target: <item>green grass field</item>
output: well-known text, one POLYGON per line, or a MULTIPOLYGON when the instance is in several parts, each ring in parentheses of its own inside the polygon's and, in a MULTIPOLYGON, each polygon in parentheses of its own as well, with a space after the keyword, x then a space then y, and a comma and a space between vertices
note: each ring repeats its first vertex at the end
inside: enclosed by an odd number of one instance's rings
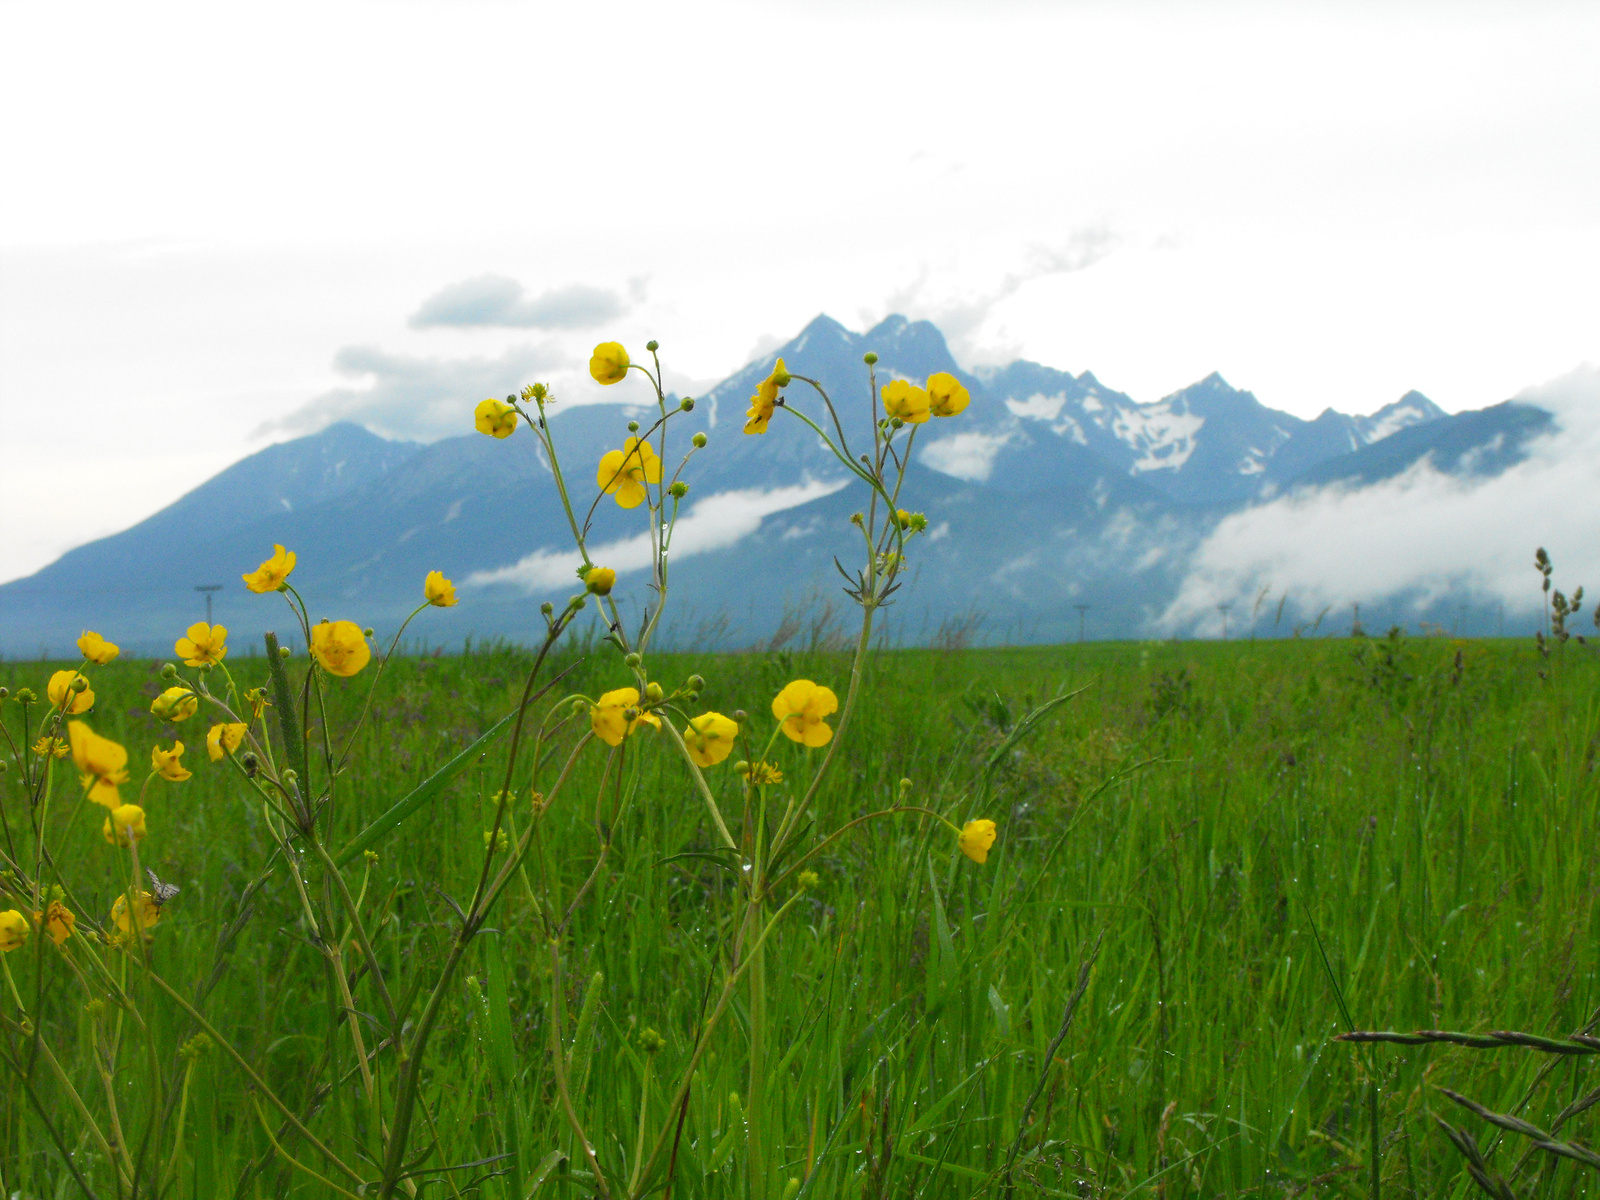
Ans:
MULTIPOLYGON (((625 1180, 637 1157, 641 1110, 651 1137, 680 1118, 671 1196, 834 1197, 1371 1195, 1376 1144, 1384 1196, 1465 1196, 1475 1193, 1463 1161, 1429 1114, 1472 1132, 1519 1196, 1584 1194, 1589 1168, 1541 1154, 1520 1163, 1529 1142, 1497 1131, 1439 1092, 1439 1084, 1546 1129, 1558 1112, 1596 1085, 1587 1057, 1330 1040, 1343 1028, 1517 1030, 1559 1037, 1584 1028, 1600 1008, 1594 919, 1599 666, 1576 644, 1543 661, 1531 644, 1375 639, 889 652, 871 657, 860 713, 834 784, 824 791, 818 829, 895 803, 894 779, 911 779, 910 800, 954 817, 992 816, 1000 839, 984 866, 955 854, 953 839, 933 820, 904 815, 863 825, 812 862, 821 877, 766 945, 763 1094, 751 1096, 749 997, 742 989, 694 1078, 685 1109, 669 1112, 663 1085, 686 1060, 719 968, 734 869, 711 855, 706 812, 681 764, 658 748, 633 756, 639 800, 601 829, 613 844, 558 948, 564 973, 560 1039, 570 1052, 572 1093, 600 1163, 625 1180), (1022 713, 1065 690, 1083 689, 1014 749, 1002 756, 982 805, 984 764, 1022 713), (1095 957, 1072 1022, 1050 1054, 1080 972, 1095 957)), ((272 854, 260 808, 227 765, 204 762, 202 719, 179 729, 196 776, 183 784, 155 782, 141 857, 182 890, 153 934, 152 968, 186 996, 222 968, 202 1007, 276 1092, 313 1115, 337 1152, 362 1161, 372 1133, 353 1081, 321 1098, 311 1092, 323 1054, 351 1070, 348 1047, 281 859, 219 959, 219 938, 272 854)), ((561 1113, 550 1064, 549 953, 530 911, 529 892, 514 887, 470 952, 429 1052, 424 1126, 413 1142, 415 1195, 488 1197, 592 1195, 592 1180, 561 1113)), ((528 656, 508 648, 393 662, 331 818, 334 846, 425 777, 514 705, 528 656)), ((375 953, 400 976, 441 957, 482 864, 502 745, 385 844, 365 883, 375 953)), ((213 1046, 192 1070, 186 1127, 163 1194, 194 1199, 340 1195, 275 1155, 242 1069, 213 1046)), ((79 1193, 33 1106, 57 1117, 97 1194, 120 1195, 57 1080, 30 1056, 6 993, 8 1049, 16 1066, 0 1090, 0 1181, 5 1197, 79 1193)), ((117 1093, 130 1146, 148 1125, 136 1085, 143 1062, 122 1058, 102 1082, 82 998, 45 938, 5 957, 33 1014, 85 1103, 97 1115, 117 1093)), ((655 674, 706 676, 705 707, 764 719, 772 694, 804 676, 841 689, 848 662, 827 651, 654 659, 655 674)), ((596 865, 600 754, 582 758, 572 785, 547 818, 536 866, 572 893, 596 865)), ((101 809, 62 801, 49 818, 87 916, 101 922, 125 882, 124 859, 100 837, 101 809)), ((119 662, 91 671, 98 700, 92 721, 140 761, 170 729, 148 715, 157 663, 119 662)), ((179 1009, 141 992, 159 1067, 181 1078, 179 1048, 196 1028, 179 1009)), ((592 693, 627 681, 567 651, 568 685, 592 693)), ((777 798, 804 784, 805 754, 781 743, 777 798)), ((365 680, 336 685, 329 723, 353 724, 365 680)), ((0 664, 0 684, 44 690, 45 664, 0 664)), ((12 838, 29 827, 14 769, 1 781, 12 838)), ((731 763, 708 772, 726 813, 743 805, 731 763)), ((266 681, 262 658, 228 659, 242 687, 266 681)), ((317 1157, 291 1137, 283 1148, 309 1167, 317 1157)), ((1561 1136, 1582 1139, 1589 1114, 1572 1117, 1561 1136)), ((8 729, 21 730, 14 700, 3 705, 8 729)))

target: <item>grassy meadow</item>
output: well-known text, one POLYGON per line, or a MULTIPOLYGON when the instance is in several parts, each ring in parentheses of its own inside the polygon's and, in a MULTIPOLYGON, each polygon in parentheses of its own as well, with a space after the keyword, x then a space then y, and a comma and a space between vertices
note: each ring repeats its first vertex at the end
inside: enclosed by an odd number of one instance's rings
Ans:
MULTIPOLYGON (((741 991, 676 1113, 660 1085, 686 1061, 717 973, 734 867, 712 854, 705 810, 680 762, 663 752, 633 755, 640 799, 615 819, 596 800, 604 757, 583 757, 529 865, 574 891, 594 873, 559 946, 573 1100, 607 1172, 624 1180, 639 1156, 640 1131, 678 1122, 672 1198, 1371 1196, 1375 1147, 1383 1196, 1468 1196, 1475 1187, 1432 1113, 1471 1133, 1518 1196, 1587 1194, 1590 1168, 1539 1153, 1444 1098, 1441 1085, 1541 1127, 1597 1084, 1588 1059, 1509 1049, 1335 1043, 1341 1029, 1518 1030, 1561 1038, 1596 1016, 1596 661, 1575 643, 1545 661, 1530 643, 1381 638, 877 652, 845 754, 814 818, 821 830, 895 803, 903 776, 911 803, 1000 826, 987 864, 967 861, 938 822, 906 814, 860 826, 811 862, 820 879, 766 943, 764 1087, 751 1095, 749 1001, 741 991), (1054 695, 1081 690, 994 764, 985 765, 1023 714, 1054 695)), ((95 728, 143 758, 155 739, 184 738, 194 779, 151 785, 143 860, 181 890, 154 931, 150 961, 337 1150, 360 1162, 367 1116, 354 1083, 320 1095, 311 1086, 327 1056, 354 1072, 282 859, 258 891, 244 892, 274 857, 259 805, 225 764, 205 762, 203 718, 173 729, 149 715, 159 664, 124 660, 93 670, 95 728)), ((548 948, 529 909, 531 890, 511 889, 464 965, 433 1042, 408 1190, 429 1200, 594 1194, 552 1081, 548 948)), ((392 661, 329 822, 337 846, 514 707, 529 656, 501 646, 392 661)), ((397 972, 441 956, 479 874, 505 747, 499 744, 348 878, 372 910, 373 951, 397 972)), ((141 1008, 171 1079, 187 1078, 185 1132, 172 1161, 152 1167, 174 1200, 341 1195, 275 1152, 248 1077, 213 1046, 185 1077, 178 1055, 196 1026, 157 995, 141 1008)), ((120 1186, 77 1128, 71 1101, 12 1020, 4 1032, 15 1064, 0 1088, 0 1183, 7 1198, 80 1195, 34 1106, 56 1115, 87 1182, 106 1198, 120 1186)), ((146 1125, 126 1058, 101 1078, 108 1055, 43 937, 4 961, 90 1111, 122 1093, 129 1144, 146 1125)), ((773 694, 797 676, 843 688, 849 655, 824 648, 651 660, 659 678, 702 672, 707 707, 764 721, 773 694)), ((101 922, 125 881, 124 857, 100 837, 101 810, 72 800, 49 815, 87 918, 101 922)), ((609 655, 560 651, 566 686, 592 694, 623 682, 609 655)), ((781 742, 775 804, 804 784, 815 757, 781 742)), ((334 686, 328 724, 353 726, 367 680, 334 686)), ((0 779, 12 838, 29 828, 16 771, 0 779)), ((0 684, 43 691, 49 665, 4 663, 0 684)), ((707 772, 730 818, 744 804, 731 762, 707 772)), ((237 647, 227 663, 243 688, 266 682, 265 664, 237 647)), ((1578 1114, 1560 1132, 1583 1140, 1591 1114, 1578 1114)), ((316 1156, 287 1136, 282 1148, 310 1167, 316 1156)), ((21 736, 15 700, 3 719, 21 736)))

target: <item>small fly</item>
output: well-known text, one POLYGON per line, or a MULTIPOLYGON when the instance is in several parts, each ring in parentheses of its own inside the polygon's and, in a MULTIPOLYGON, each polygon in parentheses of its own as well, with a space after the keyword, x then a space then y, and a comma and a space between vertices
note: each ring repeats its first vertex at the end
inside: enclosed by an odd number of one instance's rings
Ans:
POLYGON ((179 894, 181 889, 177 886, 163 882, 152 869, 146 868, 146 873, 150 881, 154 903, 158 908, 179 894))

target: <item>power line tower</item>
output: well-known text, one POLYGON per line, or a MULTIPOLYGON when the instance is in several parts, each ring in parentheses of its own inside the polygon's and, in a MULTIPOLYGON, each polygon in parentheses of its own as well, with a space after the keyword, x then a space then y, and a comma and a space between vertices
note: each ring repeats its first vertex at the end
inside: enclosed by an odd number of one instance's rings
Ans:
POLYGON ((1227 640, 1228 636, 1228 620, 1229 612, 1233 606, 1232 602, 1221 603, 1216 606, 1222 617, 1223 628, 1222 629, 1222 636, 1223 640, 1227 640))
POLYGON ((1085 614, 1093 606, 1079 603, 1072 606, 1078 611, 1080 622, 1079 636, 1078 640, 1081 645, 1085 640, 1085 614))
POLYGON ((222 590, 224 585, 214 584, 210 585, 196 585, 194 590, 205 595, 206 611, 206 621, 208 625, 212 624, 213 608, 213 593, 222 590))

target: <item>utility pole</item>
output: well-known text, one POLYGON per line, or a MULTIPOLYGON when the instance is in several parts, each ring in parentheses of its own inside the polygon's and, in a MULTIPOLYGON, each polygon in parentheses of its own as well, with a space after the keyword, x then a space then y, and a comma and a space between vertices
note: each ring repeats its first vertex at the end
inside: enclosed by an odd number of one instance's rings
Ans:
POLYGON ((1216 606, 1222 617, 1223 626, 1222 635, 1223 640, 1227 640, 1228 636, 1228 617, 1229 611, 1233 605, 1231 601, 1222 603, 1216 606))
POLYGON ((198 585, 193 589, 205 595, 206 609, 206 625, 212 624, 213 606, 212 594, 223 589, 224 585, 218 584, 198 585))
POLYGON ((1072 605, 1078 612, 1080 618, 1079 643, 1082 644, 1085 640, 1085 616, 1086 612, 1091 606, 1087 604, 1079 604, 1072 605))

